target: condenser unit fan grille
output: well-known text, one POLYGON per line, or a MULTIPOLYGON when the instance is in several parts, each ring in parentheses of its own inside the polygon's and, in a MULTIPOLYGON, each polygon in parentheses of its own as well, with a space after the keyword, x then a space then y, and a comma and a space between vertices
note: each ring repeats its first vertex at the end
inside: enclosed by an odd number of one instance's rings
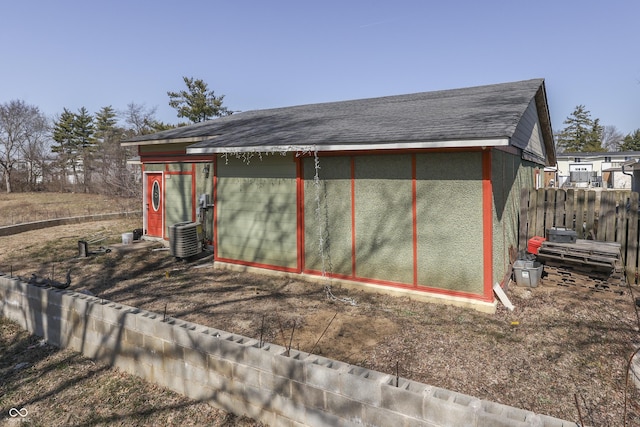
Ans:
POLYGON ((198 254, 202 252, 203 237, 202 226, 199 222, 180 222, 169 227, 169 238, 171 255, 178 258, 187 258, 198 254))

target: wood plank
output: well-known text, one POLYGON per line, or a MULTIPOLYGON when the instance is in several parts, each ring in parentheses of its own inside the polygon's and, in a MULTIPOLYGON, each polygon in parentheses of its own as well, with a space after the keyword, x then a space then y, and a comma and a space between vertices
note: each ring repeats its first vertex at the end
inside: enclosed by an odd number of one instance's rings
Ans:
POLYGON ((629 198, 629 194, 625 192, 619 192, 618 206, 617 210, 616 221, 616 242, 620 243, 623 250, 623 258, 626 259, 627 231, 627 202, 629 198))
POLYGON ((604 191, 599 194, 600 198, 600 204, 598 209, 596 212, 597 223, 596 227, 597 229, 596 234, 599 240, 605 241, 606 233, 606 228, 605 213, 607 201, 606 200, 606 195, 604 191))
POLYGON ((574 243, 564 243, 545 241, 542 244, 540 249, 553 248, 560 248, 580 252, 599 254, 606 254, 611 257, 618 258, 621 256, 621 248, 619 244, 614 242, 604 242, 583 240, 579 239, 574 243))
POLYGON ((576 197, 576 204, 575 208, 576 216, 576 230, 578 238, 584 238, 585 205, 585 191, 581 189, 577 190, 576 197))
POLYGON ((530 193, 529 210, 529 216, 528 235, 528 239, 529 239, 535 236, 537 225, 537 191, 532 189, 530 193))
POLYGON ((565 209, 566 213, 565 214, 565 227, 570 229, 575 230, 575 223, 574 218, 575 212, 574 208, 575 202, 575 189, 568 189, 566 192, 565 209))
POLYGON ((527 249, 528 239, 528 223, 529 219, 528 215, 529 207, 529 198, 530 190, 525 188, 521 188, 520 204, 519 223, 518 250, 521 251, 527 249))
POLYGON ((535 192, 537 193, 536 208, 537 215, 536 220, 536 227, 534 232, 534 236, 545 236, 544 220, 545 198, 545 191, 542 187, 535 192))
POLYGON ((554 227, 569 228, 566 224, 565 220, 566 210, 565 212, 566 196, 566 191, 563 189, 555 189, 555 204, 554 211, 555 209, 554 220, 554 227))
POLYGON ((544 227, 545 235, 546 237, 546 231, 554 226, 554 214, 555 202, 556 190, 553 188, 548 188, 545 192, 545 202, 544 206, 545 210, 545 223, 544 227))
POLYGON ((627 253, 626 251, 627 256, 625 265, 628 283, 636 284, 638 251, 638 210, 639 196, 637 192, 632 192, 630 198, 630 204, 628 214, 628 233, 627 240, 628 238, 627 253))
POLYGON ((606 219, 607 223, 606 230, 607 228, 607 238, 604 240, 610 242, 615 242, 616 238, 616 218, 617 194, 612 191, 609 192, 609 205, 606 219))
POLYGON ((595 241, 597 238, 597 229, 595 228, 596 196, 596 192, 591 190, 586 192, 586 221, 585 238, 591 237, 595 241))

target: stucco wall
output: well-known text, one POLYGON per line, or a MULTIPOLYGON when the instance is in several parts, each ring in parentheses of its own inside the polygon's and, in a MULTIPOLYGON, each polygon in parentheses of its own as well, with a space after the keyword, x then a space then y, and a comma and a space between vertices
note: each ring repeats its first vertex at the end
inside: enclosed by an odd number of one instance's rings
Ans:
POLYGON ((315 170, 313 158, 304 159, 305 251, 305 270, 321 271, 319 240, 322 235, 326 271, 343 277, 386 282, 413 287, 429 287, 483 295, 482 153, 478 152, 468 153, 443 153, 387 155, 367 155, 348 157, 320 157, 319 184, 313 182, 315 170), (414 257, 413 202, 412 160, 415 156, 416 170, 415 192, 416 208, 416 229, 415 242, 418 257, 414 257), (317 195, 320 201, 320 210, 318 211, 317 195), (414 281, 414 261, 417 274, 414 281))
POLYGON ((483 294, 483 234, 482 211, 482 153, 478 152, 468 153, 438 153, 418 155, 416 167, 417 179, 418 285, 483 294))
POLYGON ((250 161, 232 156, 220 158, 217 164, 216 214, 217 228, 216 257, 250 263, 289 268, 297 268, 297 216, 296 193, 296 164, 291 154, 284 156, 277 154, 262 157, 254 156, 250 161))
POLYGON ((492 153, 493 224, 493 282, 502 282, 510 264, 510 251, 517 251, 518 245, 518 221, 520 205, 520 189, 525 188, 532 188, 535 166, 531 162, 523 161, 519 156, 503 152, 495 149, 492 153))
POLYGON ((304 253, 305 269, 320 272, 330 272, 336 274, 348 276, 352 274, 351 172, 351 157, 328 157, 320 159, 319 179, 316 183, 314 179, 316 172, 314 158, 307 158, 303 159, 304 179, 304 253))
POLYGON ((393 155, 391 156, 356 156, 355 161, 355 258, 356 276, 370 279, 392 281, 413 284, 413 248, 412 183, 412 179, 411 155, 393 155))

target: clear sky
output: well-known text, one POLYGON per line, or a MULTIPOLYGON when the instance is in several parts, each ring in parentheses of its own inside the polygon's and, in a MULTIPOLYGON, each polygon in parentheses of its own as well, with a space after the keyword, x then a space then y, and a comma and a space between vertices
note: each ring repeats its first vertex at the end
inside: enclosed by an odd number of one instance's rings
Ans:
POLYGON ((121 111, 131 102, 157 108, 157 119, 170 123, 184 122, 168 104, 167 91, 184 90, 183 76, 203 79, 231 110, 240 111, 447 89, 545 77, 553 128, 556 132, 578 104, 582 104, 604 125, 613 125, 626 134, 640 127, 640 0, 510 0, 321 1, 105 0, 4 0, 0 4, 0 104, 16 98, 37 106, 50 117, 61 113, 64 107, 76 112, 82 106, 94 113, 107 104, 121 111))

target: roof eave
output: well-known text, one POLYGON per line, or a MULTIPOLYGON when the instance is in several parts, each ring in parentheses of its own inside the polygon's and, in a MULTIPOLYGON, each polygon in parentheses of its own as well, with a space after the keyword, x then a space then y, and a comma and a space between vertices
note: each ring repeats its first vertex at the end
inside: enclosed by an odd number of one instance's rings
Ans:
POLYGON ((121 146, 143 146, 154 145, 173 144, 196 143, 201 142, 206 140, 210 140, 215 137, 209 136, 199 136, 197 137, 169 138, 170 139, 156 139, 133 141, 128 141, 120 142, 121 146))
POLYGON ((396 150, 419 149, 452 148, 490 147, 505 146, 509 146, 509 138, 502 138, 459 140, 395 142, 344 143, 330 144, 270 145, 266 146, 221 146, 199 147, 187 147, 187 154, 217 154, 251 152, 308 152, 355 151, 396 150))
POLYGON ((546 157, 546 166, 554 166, 557 162, 556 150, 551 122, 550 114, 548 106, 546 91, 544 81, 543 81, 535 95, 536 107, 539 119, 542 129, 543 139, 545 147, 546 157))

